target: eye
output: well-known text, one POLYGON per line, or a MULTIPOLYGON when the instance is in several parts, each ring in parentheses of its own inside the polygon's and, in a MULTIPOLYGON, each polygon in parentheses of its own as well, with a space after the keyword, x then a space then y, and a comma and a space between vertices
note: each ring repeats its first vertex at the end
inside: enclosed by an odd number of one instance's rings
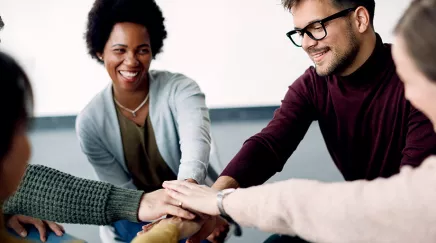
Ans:
POLYGON ((125 49, 119 48, 113 50, 115 53, 119 53, 120 54, 125 52, 125 49))
POLYGON ((150 53, 150 50, 148 49, 140 49, 139 52, 139 54, 146 54, 150 53))

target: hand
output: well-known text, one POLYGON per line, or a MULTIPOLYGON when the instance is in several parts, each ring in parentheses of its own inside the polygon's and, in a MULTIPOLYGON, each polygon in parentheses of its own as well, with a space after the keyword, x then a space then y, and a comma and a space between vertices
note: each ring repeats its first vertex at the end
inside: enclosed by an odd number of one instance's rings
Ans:
POLYGON ((210 242, 215 243, 220 243, 224 242, 229 232, 230 228, 229 223, 223 218, 219 216, 217 217, 216 218, 215 228, 213 231, 207 238, 210 242))
POLYGON ((65 229, 60 225, 56 223, 50 221, 42 220, 22 215, 12 215, 7 221, 7 226, 12 229, 18 234, 23 237, 27 237, 27 232, 24 227, 25 224, 30 224, 35 226, 39 232, 41 241, 45 243, 47 238, 46 233, 46 226, 47 226, 58 236, 62 236, 65 231, 65 229))
POLYGON ((223 243, 226 238, 229 231, 229 225, 226 220, 220 217, 216 217, 214 216, 205 222, 199 232, 198 232, 187 240, 187 243, 199 243, 204 239, 206 239, 212 243, 223 243))
POLYGON ((159 218, 167 214, 179 217, 186 219, 194 219, 195 215, 180 207, 180 201, 177 200, 171 197, 166 193, 164 189, 160 189, 152 192, 147 193, 142 196, 138 212, 138 219, 141 221, 151 221, 159 218))
POLYGON ((184 239, 194 234, 200 230, 205 220, 198 218, 194 220, 185 220, 178 217, 173 217, 171 218, 163 219, 158 222, 153 223, 143 226, 143 231, 139 232, 138 235, 140 235, 149 231, 155 226, 159 224, 159 225, 172 224, 176 225, 180 233, 179 238, 180 239, 184 239))
POLYGON ((198 185, 191 183, 183 181, 164 181, 163 186, 171 197, 179 202, 182 202, 182 207, 191 211, 204 213, 210 215, 220 215, 219 210, 217 204, 217 199, 216 199, 218 191, 203 185, 198 185))

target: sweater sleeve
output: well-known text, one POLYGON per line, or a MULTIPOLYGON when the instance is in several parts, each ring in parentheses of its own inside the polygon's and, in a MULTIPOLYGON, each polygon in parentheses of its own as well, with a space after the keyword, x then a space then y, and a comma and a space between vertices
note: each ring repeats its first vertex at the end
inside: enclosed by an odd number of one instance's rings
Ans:
POLYGON ((209 159, 211 148, 211 142, 210 123, 209 112, 205 102, 205 96, 196 82, 181 74, 177 74, 172 78, 177 80, 174 92, 174 105, 176 112, 176 117, 178 131, 180 139, 181 161, 178 173, 178 180, 191 179, 196 180, 199 184, 203 184, 207 174, 207 170, 209 163, 209 159))
POLYGON ((379 178, 372 181, 360 180, 349 182, 325 183, 315 181, 296 179, 244 189, 239 189, 225 198, 224 207, 227 213, 237 222, 244 226, 256 227, 263 231, 292 235, 297 235, 311 242, 361 243, 372 242, 388 242, 405 243, 414 242, 431 243, 436 239, 436 209, 434 205, 436 198, 436 156, 425 161, 420 167, 413 169, 409 166, 403 167, 400 173, 389 178, 379 178))
POLYGON ((135 190, 119 188, 107 183, 80 178, 40 165, 29 165, 22 181, 16 193, 5 202, 3 206, 3 214, 21 214, 45 220, 55 221, 61 223, 107 225, 115 221, 122 219, 133 221, 137 221, 137 214, 140 202, 143 192, 135 190))
POLYGON ((304 74, 291 85, 280 107, 275 112, 273 118, 263 130, 246 141, 240 150, 224 170, 221 176, 229 176, 236 180, 241 187, 245 187, 262 184, 277 172, 281 171, 286 162, 303 138, 312 122, 315 118, 314 93, 312 87, 314 80, 314 70, 308 69, 304 74))

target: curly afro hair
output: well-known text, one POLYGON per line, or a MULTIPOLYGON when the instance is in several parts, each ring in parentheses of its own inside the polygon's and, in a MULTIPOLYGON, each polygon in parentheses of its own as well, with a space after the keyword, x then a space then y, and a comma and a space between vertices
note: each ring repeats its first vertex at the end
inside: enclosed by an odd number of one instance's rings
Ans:
POLYGON ((92 58, 96 59, 97 61, 102 62, 98 57, 96 53, 102 53, 111 33, 114 25, 121 22, 129 22, 139 24, 146 27, 150 36, 151 50, 154 58, 161 52, 164 40, 167 36, 164 23, 164 18, 161 10, 154 0, 96 0, 88 15, 87 29, 85 35, 88 51, 92 58))

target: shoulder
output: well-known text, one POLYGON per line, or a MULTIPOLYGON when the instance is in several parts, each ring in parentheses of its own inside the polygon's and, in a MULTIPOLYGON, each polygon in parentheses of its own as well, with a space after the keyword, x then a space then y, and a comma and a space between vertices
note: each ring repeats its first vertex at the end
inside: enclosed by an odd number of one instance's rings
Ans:
POLYGON ((196 81, 195 81, 189 77, 183 74, 174 72, 158 70, 150 70, 150 75, 154 81, 156 83, 157 83, 160 90, 175 91, 175 92, 183 90, 187 88, 192 88, 199 89, 199 86, 196 81))

